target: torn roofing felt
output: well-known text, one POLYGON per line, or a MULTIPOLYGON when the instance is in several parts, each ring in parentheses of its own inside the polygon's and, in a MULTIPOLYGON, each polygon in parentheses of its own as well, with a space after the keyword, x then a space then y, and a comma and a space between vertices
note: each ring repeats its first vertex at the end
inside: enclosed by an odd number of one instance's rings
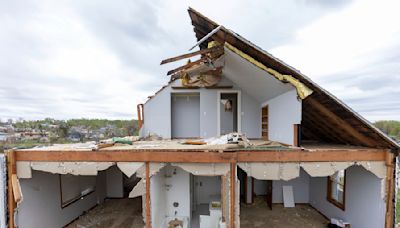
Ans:
MULTIPOLYGON (((214 41, 221 43, 228 43, 236 48, 264 65, 273 69, 284 75, 290 75, 312 90, 312 94, 303 100, 303 109, 302 136, 307 139, 345 144, 381 148, 390 148, 398 151, 400 147, 395 141, 386 135, 350 108, 337 98, 322 88, 297 70, 278 59, 273 56, 231 30, 221 26, 221 28, 206 40, 198 46, 202 49, 206 49, 208 43, 214 41)), ((197 39, 200 40, 220 25, 191 8, 188 10, 197 39)))

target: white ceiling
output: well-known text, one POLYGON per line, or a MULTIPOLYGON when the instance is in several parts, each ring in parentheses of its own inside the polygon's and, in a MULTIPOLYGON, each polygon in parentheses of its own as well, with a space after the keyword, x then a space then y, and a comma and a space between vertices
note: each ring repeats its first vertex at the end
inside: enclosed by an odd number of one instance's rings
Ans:
POLYGON ((260 103, 268 100, 295 88, 291 84, 287 83, 283 83, 265 71, 255 66, 235 53, 226 48, 225 49, 225 65, 223 69, 223 75, 229 79, 241 88, 260 103))

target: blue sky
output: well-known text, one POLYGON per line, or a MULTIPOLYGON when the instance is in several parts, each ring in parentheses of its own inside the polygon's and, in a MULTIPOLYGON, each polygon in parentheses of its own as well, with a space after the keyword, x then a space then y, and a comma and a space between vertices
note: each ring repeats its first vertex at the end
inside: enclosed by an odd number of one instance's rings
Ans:
POLYGON ((196 41, 186 9, 191 6, 215 21, 233 30, 302 72, 338 97, 369 120, 392 119, 400 120, 400 26, 399 1, 346 0, 332 1, 327 0, 249 1, 176 1, 166 0, 144 1, 119 0, 113 1, 62 1, 42 0, 12 1, 0 0, 0 119, 15 118, 33 119, 49 117, 63 119, 84 117, 91 118, 127 119, 136 118, 136 104, 143 102, 169 80, 165 73, 175 65, 159 66, 162 59, 186 52, 196 41))

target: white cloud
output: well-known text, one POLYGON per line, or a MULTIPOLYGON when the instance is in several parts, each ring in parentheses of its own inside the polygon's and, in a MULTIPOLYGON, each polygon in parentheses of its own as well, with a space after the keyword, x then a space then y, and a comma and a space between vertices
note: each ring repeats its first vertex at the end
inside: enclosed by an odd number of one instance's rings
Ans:
POLYGON ((400 94, 393 84, 400 81, 391 75, 399 71, 397 50, 400 46, 397 6, 395 1, 388 1, 384 4, 372 1, 317 1, 311 0, 269 1, 190 1, 183 3, 172 0, 160 1, 128 1, 124 0, 108 1, 56 1, 46 0, 10 1, 0 0, 0 54, 0 83, 0 118, 21 117, 32 119, 48 117, 61 118, 131 118, 136 115, 136 104, 141 103, 167 82, 166 71, 182 63, 159 66, 159 60, 185 52, 196 42, 186 9, 189 5, 211 18, 240 34, 266 50, 272 49, 272 53, 315 79, 341 98, 348 99, 351 105, 370 118, 375 119, 395 116, 388 108, 389 102, 379 106, 386 110, 384 114, 369 110, 364 99, 374 99, 375 105, 391 93, 400 94), (377 82, 377 77, 391 78, 391 83, 377 82), (374 84, 379 84, 381 88, 366 92, 374 84))

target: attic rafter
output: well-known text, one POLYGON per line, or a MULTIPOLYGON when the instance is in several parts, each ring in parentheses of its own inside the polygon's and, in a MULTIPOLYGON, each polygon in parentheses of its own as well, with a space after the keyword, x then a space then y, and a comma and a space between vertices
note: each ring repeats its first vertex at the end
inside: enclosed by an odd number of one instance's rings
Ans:
POLYGON ((329 127, 324 124, 325 121, 318 121, 318 116, 313 114, 315 112, 314 110, 309 108, 304 114, 304 119, 303 119, 308 126, 312 126, 313 127, 309 130, 315 131, 319 135, 329 139, 330 141, 343 143, 347 144, 351 143, 346 136, 345 138, 346 133, 344 136, 342 131, 338 132, 338 130, 333 127, 329 127), (328 134, 326 133, 329 132, 328 134))
POLYGON ((210 48, 209 48, 185 54, 184 54, 174 57, 162 60, 163 61, 159 64, 162 65, 168 63, 173 62, 187 58, 193 57, 193 56, 206 54, 217 51, 220 51, 224 48, 221 46, 215 46, 210 48))
POLYGON ((334 123, 344 130, 350 134, 355 138, 361 142, 361 143, 370 147, 376 147, 376 143, 372 142, 371 139, 362 134, 355 129, 345 121, 339 117, 323 105, 318 102, 318 101, 311 97, 308 98, 303 101, 308 103, 322 114, 328 118, 334 123))

